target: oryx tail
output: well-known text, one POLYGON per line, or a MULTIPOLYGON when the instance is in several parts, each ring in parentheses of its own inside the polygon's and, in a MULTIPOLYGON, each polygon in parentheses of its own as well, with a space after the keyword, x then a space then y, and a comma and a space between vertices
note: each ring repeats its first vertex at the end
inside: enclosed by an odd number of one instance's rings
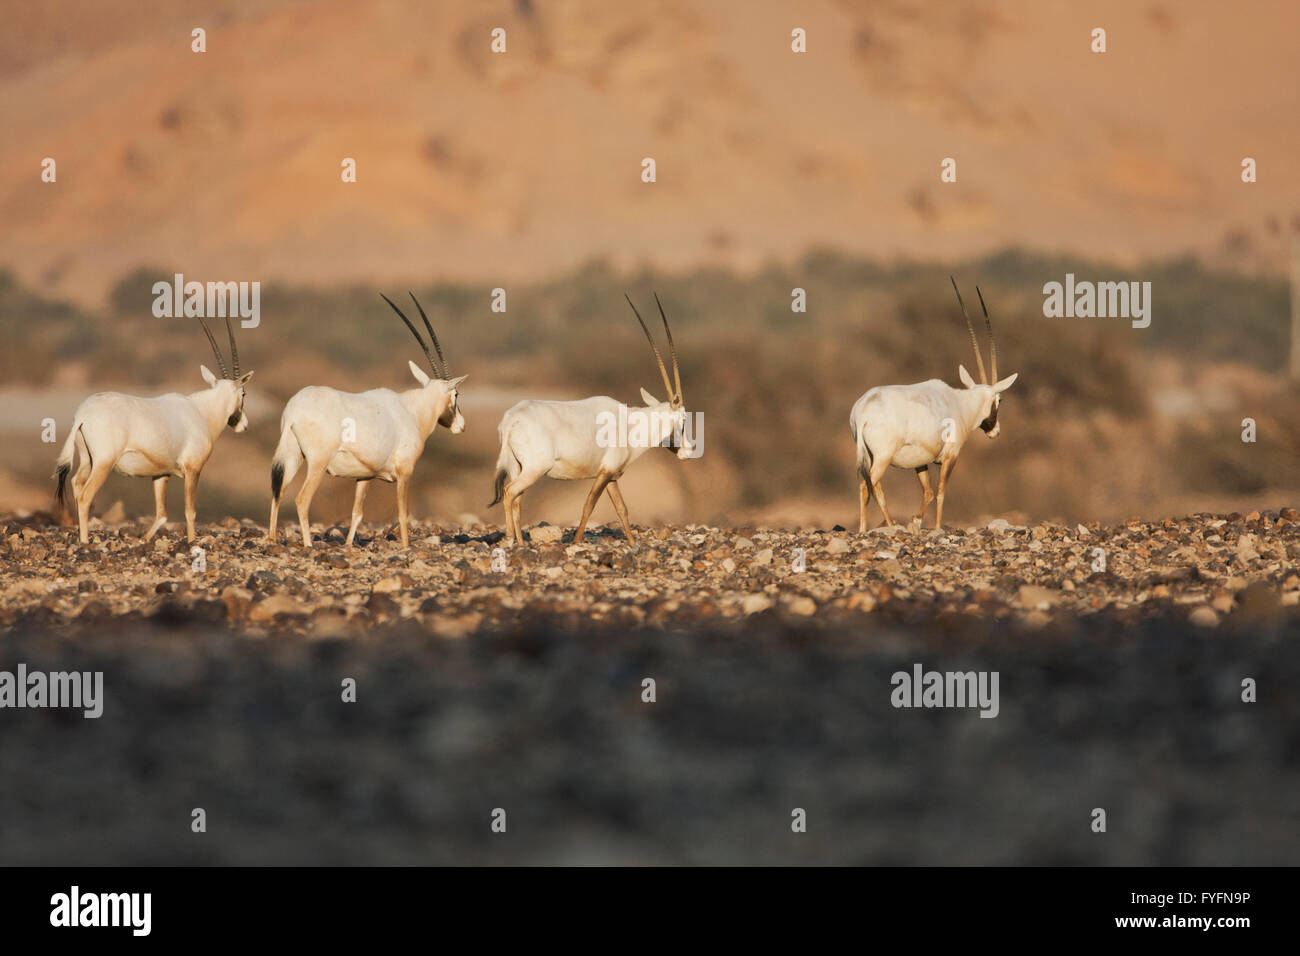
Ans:
POLYGON ((78 418, 73 424, 62 450, 56 462, 56 474, 57 482, 55 494, 56 511, 66 512, 68 507, 67 498, 67 480, 72 468, 78 435, 81 427, 81 423, 78 418))
POLYGON ((279 501, 284 484, 293 480, 304 457, 302 448, 291 424, 287 424, 283 429, 279 442, 274 453, 271 468, 271 488, 273 500, 279 501))
POLYGON ((865 439, 865 422, 855 422, 855 441, 857 448, 857 469, 862 479, 870 483, 870 474, 871 466, 874 460, 874 456, 865 439))
POLYGON ((522 466, 517 456, 512 449, 508 429, 508 424, 503 424, 500 435, 501 446, 497 462, 494 483, 494 499, 487 507, 492 507, 501 502, 507 482, 515 480, 522 471, 522 466))

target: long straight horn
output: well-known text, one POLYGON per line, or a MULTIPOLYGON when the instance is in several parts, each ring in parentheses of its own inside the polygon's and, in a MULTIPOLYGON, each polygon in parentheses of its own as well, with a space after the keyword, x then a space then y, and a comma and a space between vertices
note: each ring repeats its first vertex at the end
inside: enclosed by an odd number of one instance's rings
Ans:
POLYGON ((436 378, 441 377, 435 361, 427 346, 415 327, 396 305, 381 292, 381 296, 399 316, 411 332, 416 339, 425 355, 436 378))
POLYGON ((229 315, 225 320, 229 341, 231 356, 232 372, 231 379, 238 379, 240 375, 240 365, 235 338, 229 315))
POLYGON ((447 365, 437 337, 425 312, 413 293, 408 290, 408 294, 412 299, 418 309, 439 359, 441 367, 441 373, 440 377, 443 379, 449 379, 450 377, 447 365))
POLYGON ((677 405, 683 404, 683 400, 677 356, 669 324, 656 291, 654 298, 661 314, 661 318, 665 329, 669 345, 673 371, 675 393, 674 400, 677 405))
POLYGON ((625 292, 625 298, 629 303, 651 347, 657 362, 666 389, 671 393, 672 391, 672 384, 669 379, 666 369, 656 345, 647 327, 636 309, 629 296, 625 292))
POLYGON ((950 274, 950 280, 957 295, 958 300, 969 331, 980 377, 981 384, 989 384, 977 339, 976 333, 954 279, 950 274))
POLYGON ((990 358, 991 366, 990 372, 992 380, 991 384, 996 383, 998 379, 996 349, 996 345, 991 323, 987 309, 982 298, 982 293, 977 285, 977 292, 984 315, 987 329, 990 340, 990 350, 991 354, 990 358))
POLYGON ((222 373, 222 378, 230 378, 228 370, 213 335, 201 316, 197 317, 210 344, 222 373))

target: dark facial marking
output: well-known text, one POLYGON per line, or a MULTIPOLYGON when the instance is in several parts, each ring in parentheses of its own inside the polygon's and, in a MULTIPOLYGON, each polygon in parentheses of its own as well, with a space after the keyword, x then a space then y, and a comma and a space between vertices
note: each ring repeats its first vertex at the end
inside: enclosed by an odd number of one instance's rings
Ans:
POLYGON ((979 426, 986 434, 996 426, 999 406, 999 401, 995 398, 989 415, 979 426))
POLYGON ((438 420, 438 424, 449 429, 454 422, 458 406, 458 400, 453 400, 448 406, 446 410, 438 420))

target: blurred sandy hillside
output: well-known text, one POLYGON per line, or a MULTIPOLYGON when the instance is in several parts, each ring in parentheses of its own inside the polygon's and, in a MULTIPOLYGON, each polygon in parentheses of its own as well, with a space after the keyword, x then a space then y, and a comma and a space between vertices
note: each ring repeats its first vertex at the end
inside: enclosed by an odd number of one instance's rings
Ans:
POLYGON ((1285 263, 1284 233, 1300 206, 1300 181, 1287 174, 1300 150, 1295 62, 1300 62, 1300 5, 1274 2, 845 2, 524 0, 464 3, 318 2, 26 3, 0 3, 0 264, 48 295, 94 304, 127 271, 143 264, 172 264, 193 277, 384 282, 415 276, 494 281, 545 276, 601 255, 617 266, 754 268, 771 258, 790 263, 814 244, 866 255, 964 257, 1010 246, 1078 253, 1124 263, 1191 250, 1232 268, 1277 269, 1285 263), (957 157, 959 182, 942 187, 936 174, 942 156, 957 157), (1259 183, 1242 185, 1239 162, 1248 154, 1259 161, 1259 183), (359 183, 342 185, 338 165, 345 155, 359 162, 359 183), (1108 29, 1109 53, 1089 53, 1089 31, 1108 29), (489 31, 508 30, 508 54, 489 53, 489 31), (44 156, 58 159, 58 185, 39 182, 44 156), (809 53, 790 53, 790 30, 807 29, 809 53), (658 183, 638 179, 642 156, 658 160, 658 183), (208 53, 189 52, 194 26, 208 29, 208 53))

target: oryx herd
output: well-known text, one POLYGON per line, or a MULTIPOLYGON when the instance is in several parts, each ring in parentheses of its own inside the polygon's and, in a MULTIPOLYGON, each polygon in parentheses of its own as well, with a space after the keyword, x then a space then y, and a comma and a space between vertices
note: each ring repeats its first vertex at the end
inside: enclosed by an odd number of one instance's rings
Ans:
MULTIPOLYGON (((430 342, 394 302, 381 295, 419 342, 433 376, 412 362, 407 363, 419 387, 398 391, 383 387, 355 394, 324 386, 305 386, 286 404, 270 469, 271 501, 266 542, 275 542, 281 493, 302 468, 305 476, 295 499, 303 546, 312 547, 309 506, 325 474, 357 482, 346 545, 353 545, 369 483, 375 479, 396 484, 400 541, 409 544, 409 483, 428 438, 440 424, 456 435, 466 428, 457 393, 466 376, 452 377, 430 319, 411 293, 430 342)), ((635 536, 618 482, 628 467, 651 447, 675 448, 680 459, 695 457, 671 327, 656 294, 672 367, 671 379, 653 335, 629 297, 628 302, 651 347, 668 398, 663 401, 641 388, 642 405, 626 405, 606 395, 571 401, 521 400, 501 417, 492 506, 503 502, 507 541, 525 545, 520 498, 542 477, 592 480, 573 539, 579 542, 601 493, 607 493, 630 544, 635 536), (612 419, 626 424, 636 440, 609 441, 606 426, 612 419)), ((222 374, 220 380, 202 364, 199 370, 208 387, 188 395, 172 393, 148 399, 109 391, 92 395, 79 405, 57 463, 57 505, 63 507, 69 474, 82 543, 89 543, 90 504, 111 471, 153 479, 157 512, 146 541, 166 524, 165 492, 169 477, 184 479, 187 539, 195 540, 195 494, 200 474, 225 426, 242 433, 249 425, 243 411, 245 388, 253 373, 241 373, 233 326, 227 317, 230 367, 202 316, 199 320, 222 374)), ((997 353, 989 313, 977 288, 989 338, 990 364, 987 376, 976 333, 954 280, 953 286, 974 347, 979 384, 959 365, 960 389, 935 379, 911 385, 876 386, 859 397, 850 414, 860 486, 859 532, 867 531, 867 508, 874 493, 887 526, 893 524, 880 481, 889 466, 915 470, 923 491, 921 518, 932 499, 936 503, 935 528, 941 527, 946 486, 954 462, 975 428, 997 437, 1000 396, 1018 377, 997 378, 997 353), (939 465, 937 494, 931 489, 928 467, 939 465)))

